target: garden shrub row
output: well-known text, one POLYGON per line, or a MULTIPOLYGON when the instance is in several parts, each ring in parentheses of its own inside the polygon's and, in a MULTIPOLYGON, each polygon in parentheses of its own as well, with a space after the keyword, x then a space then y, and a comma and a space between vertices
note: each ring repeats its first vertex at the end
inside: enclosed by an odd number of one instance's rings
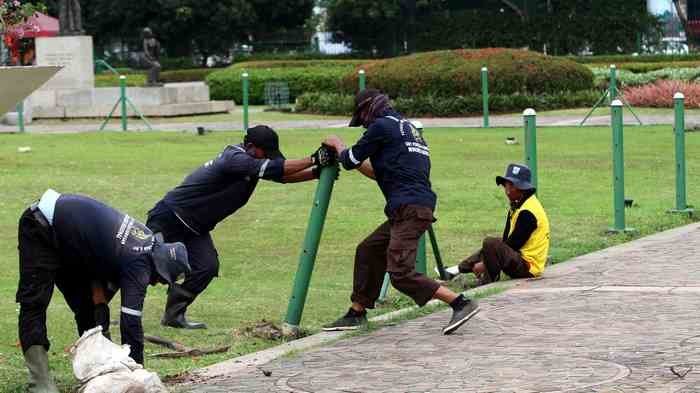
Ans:
MULTIPOLYGON (((550 57, 531 51, 496 48, 475 50, 461 50, 428 52, 397 58, 373 61, 360 66, 367 74, 368 84, 388 93, 391 97, 406 97, 432 95, 446 97, 461 95, 466 96, 481 91, 480 69, 485 65, 489 70, 489 91, 495 94, 508 95, 517 93, 522 94, 548 94, 564 91, 580 91, 593 89, 593 75, 587 67, 565 59, 550 57)), ((343 87, 346 92, 353 91, 357 83, 357 73, 352 73, 343 80, 343 87)))
MULTIPOLYGON (((621 69, 616 72, 616 77, 621 87, 625 87, 640 86, 652 83, 661 80, 669 80, 694 81, 700 78, 700 68, 665 68, 645 73, 634 73, 624 69, 621 69)), ((594 83, 597 88, 604 89, 608 86, 610 77, 610 72, 609 68, 601 68, 593 67, 592 70, 594 77, 594 83)))
MULTIPOLYGON (((495 95, 490 96, 489 107, 491 112, 520 112, 526 108, 531 107, 539 111, 592 106, 601 95, 598 91, 589 90, 576 92, 565 92, 536 95, 525 94, 495 95)), ((393 105, 395 109, 407 116, 415 117, 419 116, 432 117, 450 117, 480 114, 482 110, 482 96, 478 95, 443 97, 432 95, 410 97, 399 97, 393 100, 393 105)), ((331 115, 351 115, 353 108, 354 100, 352 95, 336 93, 306 93, 296 99, 296 112, 331 115)))
POLYGON ((674 104, 673 96, 678 92, 682 92, 685 97, 685 104, 686 108, 700 108, 700 84, 685 81, 673 80, 662 80, 647 85, 631 87, 624 90, 624 96, 630 105, 644 107, 653 107, 672 108, 674 104))
MULTIPOLYGON (((209 74, 215 70, 204 68, 197 69, 178 70, 168 71, 164 71, 160 73, 160 81, 164 83, 187 82, 191 82, 204 81, 209 74)), ((95 75, 95 87, 110 87, 119 86, 119 76, 111 73, 107 74, 101 74, 95 75)), ((131 71, 123 73, 127 76, 127 86, 131 86, 136 87, 145 85, 146 79, 146 71, 131 71)))
POLYGON ((700 61, 700 54, 672 55, 640 55, 636 56, 632 55, 612 55, 590 56, 566 56, 565 58, 583 64, 597 63, 608 64, 639 63, 664 63, 684 61, 700 61))
POLYGON ((240 104, 242 100, 242 81, 241 76, 246 70, 249 74, 250 87, 249 96, 249 104, 264 104, 265 83, 270 82, 286 82, 289 86, 290 100, 306 92, 340 92, 342 79, 348 74, 352 73, 358 62, 352 61, 324 61, 312 60, 310 61, 270 61, 242 63, 212 73, 207 78, 212 99, 217 100, 232 100, 240 104))

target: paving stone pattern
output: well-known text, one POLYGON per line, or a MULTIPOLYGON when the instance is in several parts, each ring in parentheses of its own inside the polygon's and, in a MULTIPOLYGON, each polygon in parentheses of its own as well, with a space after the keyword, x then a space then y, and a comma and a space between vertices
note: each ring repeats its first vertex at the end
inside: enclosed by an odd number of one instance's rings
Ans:
POLYGON ((543 279, 523 281, 513 290, 481 300, 482 311, 453 336, 442 336, 441 329, 449 317, 449 310, 384 328, 370 334, 347 339, 291 357, 279 359, 265 365, 182 388, 187 392, 514 392, 522 393, 541 392, 700 392, 700 225, 694 224, 581 257, 549 268, 543 279))

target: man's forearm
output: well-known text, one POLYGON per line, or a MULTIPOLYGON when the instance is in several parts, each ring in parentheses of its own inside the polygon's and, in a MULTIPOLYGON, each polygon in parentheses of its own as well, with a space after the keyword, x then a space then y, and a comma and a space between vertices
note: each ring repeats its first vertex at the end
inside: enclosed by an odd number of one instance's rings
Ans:
POLYGON ((313 165, 311 158, 307 157, 302 159, 291 159, 285 160, 284 165, 284 170, 283 175, 285 178, 289 175, 291 175, 309 168, 313 165))
POLYGON ((371 164, 368 158, 368 160, 366 160, 357 168, 362 174, 371 179, 375 179, 375 174, 373 168, 371 164))
POLYGON ((293 183, 314 180, 315 176, 313 172, 313 169, 309 168, 309 169, 302 170, 295 173, 290 174, 283 177, 283 183, 293 183))

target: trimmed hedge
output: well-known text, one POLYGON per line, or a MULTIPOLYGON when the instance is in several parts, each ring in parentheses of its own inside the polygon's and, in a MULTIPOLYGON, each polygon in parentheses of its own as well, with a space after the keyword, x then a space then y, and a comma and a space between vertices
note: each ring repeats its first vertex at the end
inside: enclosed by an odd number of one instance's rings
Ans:
MULTIPOLYGON (((593 75, 587 67, 568 60, 546 56, 535 52, 498 48, 475 50, 461 50, 428 52, 397 58, 373 61, 359 66, 367 72, 368 85, 379 89, 394 97, 409 97, 431 95, 442 97, 467 96, 481 92, 480 71, 483 65, 489 67, 489 90, 491 94, 502 95, 520 94, 527 95, 553 94, 563 91, 580 91, 593 89, 593 75)), ((356 90, 358 75, 354 72, 343 79, 344 92, 351 92, 356 90)))
MULTIPOLYGON (((618 82, 624 87, 640 86, 652 83, 661 80, 671 80, 694 81, 700 78, 700 68, 665 68, 645 73, 633 73, 624 69, 618 70, 616 74, 618 82)), ((594 78, 594 82, 597 88, 606 89, 609 83, 609 77, 610 73, 609 68, 598 68, 592 67, 594 78)))
MULTIPOLYGON (((669 62, 647 63, 626 63, 616 64, 616 67, 621 70, 625 70, 634 73, 646 73, 668 68, 691 68, 700 66, 700 61, 681 61, 677 62, 669 62)), ((610 64, 602 63, 591 63, 586 65, 590 68, 609 68, 610 64)))
MULTIPOLYGON (((160 73, 160 81, 164 83, 187 82, 191 82, 204 81, 208 75, 215 70, 204 68, 198 69, 181 70, 169 71, 164 71, 160 73)), ((109 74, 101 74, 95 75, 95 87, 110 87, 119 86, 119 76, 111 73, 109 74)), ((127 86, 140 87, 146 83, 146 72, 142 71, 135 72, 127 72, 127 86)))
POLYGON ((612 55, 590 56, 570 56, 562 57, 582 64, 595 63, 614 64, 618 65, 624 63, 649 63, 668 62, 691 61, 700 61, 700 54, 674 55, 663 55, 641 55, 637 56, 629 55, 612 55))
MULTIPOLYGON (((537 95, 518 94, 508 95, 490 95, 489 109, 493 112, 519 112, 529 107, 535 108, 539 111, 593 106, 600 96, 600 92, 591 90, 572 93, 561 93, 537 95)), ((449 98, 430 95, 413 97, 401 97, 393 100, 394 108, 407 116, 450 117, 480 114, 482 110, 482 95, 457 96, 449 98)), ((352 95, 333 93, 306 93, 297 98, 296 107, 296 112, 332 115, 345 115, 350 116, 353 110, 354 100, 352 95)))
POLYGON ((335 61, 312 60, 310 61, 269 61, 242 63, 234 65, 226 69, 214 72, 207 77, 212 99, 219 100, 233 100, 238 103, 242 103, 242 85, 241 76, 246 70, 249 74, 250 87, 249 104, 264 104, 264 98, 265 82, 288 82, 291 102, 301 94, 309 92, 336 92, 340 89, 343 78, 352 71, 361 62, 355 61, 333 60, 335 61))

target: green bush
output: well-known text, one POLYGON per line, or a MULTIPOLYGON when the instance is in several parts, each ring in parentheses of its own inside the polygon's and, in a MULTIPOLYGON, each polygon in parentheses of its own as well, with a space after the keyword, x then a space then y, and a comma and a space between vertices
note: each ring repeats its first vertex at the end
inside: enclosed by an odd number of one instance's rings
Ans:
MULTIPOLYGON (((644 73, 634 73, 624 69, 619 69, 616 74, 616 77, 622 87, 630 87, 646 85, 661 80, 669 80, 694 81, 700 78, 700 68, 664 68, 653 71, 644 73)), ((597 88, 606 89, 609 83, 610 73, 609 68, 602 68, 592 67, 591 69, 594 75, 594 83, 597 88)))
POLYGON ((195 69, 189 69, 181 70, 165 71, 161 72, 160 77, 161 81, 165 83, 186 82, 205 81, 208 75, 215 71, 214 69, 206 68, 199 68, 195 69))
MULTIPOLYGON (((205 81, 207 75, 215 70, 204 68, 199 69, 180 70, 168 71, 164 71, 160 73, 160 81, 164 83, 189 82, 205 81)), ((123 72, 127 77, 127 86, 137 87, 144 86, 146 82, 146 71, 128 69, 129 72, 123 72)), ((119 86, 119 76, 112 73, 107 74, 99 74, 95 76, 95 87, 114 87, 119 86)))
POLYGON ((291 100, 304 93, 311 92, 338 92, 344 76, 352 72, 359 62, 355 61, 332 61, 312 60, 310 61, 271 61, 240 63, 225 69, 213 72, 207 77, 212 99, 219 100, 233 100, 238 103, 242 103, 242 85, 241 76, 244 71, 249 73, 250 87, 249 104, 264 104, 265 99, 264 94, 266 82, 286 82, 289 86, 291 100))
POLYGON ((663 63, 689 61, 700 61, 700 54, 689 54, 685 55, 642 55, 638 56, 628 55, 613 55, 591 56, 566 56, 565 58, 580 63, 587 64, 591 63, 614 64, 619 65, 623 63, 663 63))
MULTIPOLYGON (((621 70, 626 70, 635 73, 645 73, 667 68, 692 68, 700 66, 700 61, 681 61, 677 62, 668 62, 646 63, 626 63, 616 64, 616 67, 621 70)), ((591 68, 609 68, 610 64, 604 63, 591 63, 586 65, 591 68)))
MULTIPOLYGON (((519 112, 529 107, 539 110, 551 110, 592 106, 600 96, 600 92, 590 90, 570 93, 560 93, 536 95, 520 94, 490 96, 489 108, 493 112, 519 112)), ((482 112, 482 100, 481 95, 458 96, 448 98, 432 95, 412 97, 400 97, 393 100, 393 105, 396 110, 408 116, 448 117, 474 115, 482 112)), ((348 94, 328 93, 306 93, 297 98, 296 107, 296 112, 332 115, 349 115, 353 112, 354 97, 348 94)))
MULTIPOLYGON (((461 50, 428 52, 397 58, 373 61, 359 66, 366 71, 368 84, 387 93, 392 97, 407 97, 433 95, 439 97, 467 96, 479 93, 481 89, 480 72, 483 65, 489 67, 489 89, 491 93, 500 95, 523 94, 551 94, 563 91, 581 91, 593 88, 593 76, 590 70, 586 67, 568 60, 546 56, 530 51, 495 48, 477 50, 461 50)), ((343 88, 345 92, 355 91, 357 84, 357 73, 355 72, 344 77, 343 88)))

